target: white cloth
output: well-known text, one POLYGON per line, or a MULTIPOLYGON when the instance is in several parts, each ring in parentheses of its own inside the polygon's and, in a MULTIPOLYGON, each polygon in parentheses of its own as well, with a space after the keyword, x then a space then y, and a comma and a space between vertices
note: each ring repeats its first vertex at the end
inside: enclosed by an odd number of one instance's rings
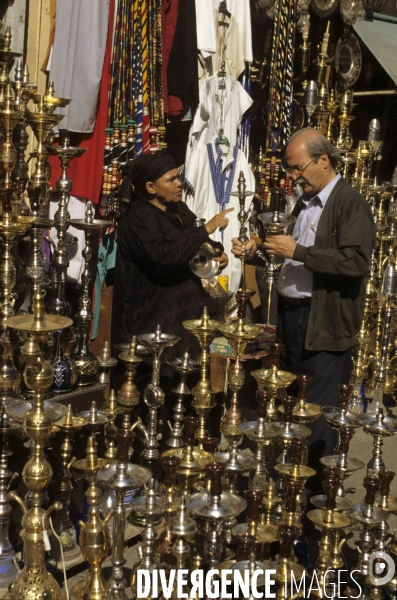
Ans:
POLYGON ((65 116, 58 127, 75 132, 91 133, 94 129, 96 117, 100 83, 102 76, 107 37, 110 0, 57 0, 56 15, 56 25, 50 72, 50 80, 54 82, 56 96, 71 99, 70 105, 57 111, 65 116))
MULTIPOLYGON (((218 90, 218 79, 215 75, 201 82, 200 86, 199 101, 199 106, 196 112, 189 134, 185 164, 185 169, 187 169, 192 152, 199 147, 215 140, 218 135, 220 126, 221 108, 221 91, 218 90)), ((236 145, 238 129, 241 123, 243 116, 246 111, 252 104, 252 99, 239 82, 228 75, 225 78, 226 89, 224 91, 223 118, 223 125, 224 135, 228 140, 231 147, 236 145)))
MULTIPOLYGON (((227 0, 227 10, 231 13, 238 23, 239 26, 243 44, 243 52, 244 60, 249 63, 253 62, 252 40, 251 19, 250 4, 249 0, 227 0)), ((212 0, 214 8, 218 8, 221 0, 212 0)))
POLYGON ((216 43, 215 28, 213 22, 211 26, 209 17, 207 16, 212 14, 213 10, 212 0, 195 0, 196 18, 197 46, 203 57, 205 58, 216 52, 217 47, 216 43))
MULTIPOLYGON (((67 272, 67 281, 74 283, 81 284, 81 276, 84 267, 82 257, 82 252, 85 245, 85 232, 70 226, 67 231, 66 236, 67 242, 72 237, 76 237, 78 240, 76 244, 72 244, 68 250, 68 258, 70 263, 67 272)), ((85 219, 86 202, 70 195, 68 210, 71 219, 85 219)), ((58 209, 58 202, 51 198, 50 201, 50 218, 52 218, 58 209)), ((51 237, 56 243, 58 239, 56 229, 52 228, 50 232, 51 237)))
MULTIPOLYGON (((222 210, 216 200, 211 174, 207 146, 200 146, 192 155, 185 176, 194 189, 194 193, 190 190, 185 190, 184 198, 189 208, 195 213, 198 218, 203 218, 208 221, 222 210)), ((237 216, 239 209, 238 197, 231 195, 225 208, 234 207, 234 211, 227 214, 229 222, 223 234, 218 230, 210 236, 214 241, 221 242, 229 258, 228 267, 221 273, 229 277, 229 291, 237 292, 241 278, 241 261, 231 253, 232 237, 238 237, 240 225, 237 216)), ((237 190, 240 171, 244 174, 247 191, 255 192, 255 177, 243 152, 238 149, 235 172, 232 188, 232 192, 237 190)), ((230 169, 233 158, 232 149, 230 149, 228 155, 223 158, 223 170, 230 169)), ((246 198, 245 209, 248 214, 246 225, 248 229, 249 209, 253 196, 246 198)), ((214 156, 216 161, 216 151, 213 143, 212 145, 214 156)))

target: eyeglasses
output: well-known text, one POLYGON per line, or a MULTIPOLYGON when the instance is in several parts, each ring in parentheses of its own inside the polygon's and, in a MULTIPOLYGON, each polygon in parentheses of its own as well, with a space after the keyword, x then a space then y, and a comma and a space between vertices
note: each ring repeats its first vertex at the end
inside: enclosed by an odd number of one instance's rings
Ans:
POLYGON ((316 155, 309 161, 304 165, 302 166, 296 166, 286 167, 286 172, 290 175, 294 175, 298 176, 302 174, 309 164, 319 157, 316 155))

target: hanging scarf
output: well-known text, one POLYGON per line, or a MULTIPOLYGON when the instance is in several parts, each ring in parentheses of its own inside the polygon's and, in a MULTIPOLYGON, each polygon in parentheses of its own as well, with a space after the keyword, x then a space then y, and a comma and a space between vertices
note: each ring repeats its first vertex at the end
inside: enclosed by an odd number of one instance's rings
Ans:
MULTIPOLYGON (((226 205, 229 201, 235 174, 238 151, 237 145, 233 147, 233 159, 229 169, 222 170, 223 162, 223 153, 221 147, 219 138, 216 138, 215 143, 215 147, 217 158, 215 161, 211 142, 207 144, 207 150, 209 161, 211 175, 216 201, 220 207, 220 213, 225 209, 226 205)), ((221 235, 222 242, 224 237, 224 233, 222 230, 221 235)))

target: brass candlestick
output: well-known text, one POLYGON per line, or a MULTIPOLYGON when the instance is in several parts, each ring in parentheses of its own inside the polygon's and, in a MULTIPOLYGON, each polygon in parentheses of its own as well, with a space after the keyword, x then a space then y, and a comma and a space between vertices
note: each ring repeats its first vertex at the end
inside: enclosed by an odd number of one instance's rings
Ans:
MULTIPOLYGON (((39 598, 46 594, 50 594, 53 600, 64 600, 65 595, 51 574, 46 571, 44 537, 50 533, 49 517, 54 510, 61 510, 62 504, 56 501, 46 512, 41 506, 43 492, 50 482, 52 475, 52 470, 44 454, 44 440, 49 436, 52 426, 51 420, 44 409, 44 392, 51 383, 53 375, 50 363, 43 358, 37 344, 28 342, 23 349, 26 366, 24 373, 24 378, 27 385, 34 393, 34 408, 26 413, 25 430, 29 438, 34 444, 32 456, 25 465, 22 474, 23 479, 31 494, 31 508, 28 510, 23 500, 14 492, 10 492, 10 497, 19 503, 24 513, 22 520, 25 566, 10 586, 5 598, 9 600, 20 600, 34 597, 39 598)), ((11 317, 10 327, 17 326, 16 321, 21 317, 11 317)), ((25 327, 27 319, 34 319, 29 315, 25 315, 25 327)))
POLYGON ((73 466, 77 470, 83 471, 88 480, 89 485, 85 495, 89 504, 87 523, 80 522, 80 534, 79 539, 82 555, 89 565, 88 573, 85 580, 74 586, 71 591, 71 596, 79 600, 90 598, 94 600, 102 600, 106 597, 107 587, 101 572, 102 561, 110 554, 110 538, 107 524, 113 515, 113 509, 109 510, 104 518, 102 518, 99 505, 102 493, 96 482, 99 471, 108 465, 108 460, 98 458, 96 451, 96 444, 94 438, 90 436, 87 441, 86 458, 76 461, 73 466))
POLYGON ((68 211, 68 204, 72 187, 72 182, 68 176, 68 169, 70 161, 74 158, 82 156, 87 148, 75 147, 71 147, 69 137, 63 137, 61 146, 47 146, 47 150, 50 155, 54 155, 58 157, 61 164, 62 174, 55 184, 60 197, 58 208, 54 216, 57 235, 57 243, 49 236, 44 237, 52 245, 53 253, 50 268, 52 287, 51 293, 46 303, 46 309, 49 312, 71 317, 71 308, 66 298, 65 291, 67 273, 67 269, 69 265, 68 252, 70 246, 77 242, 77 237, 71 237, 66 240, 66 234, 69 224, 70 215, 68 211))
POLYGON ((182 358, 175 358, 167 359, 166 363, 176 370, 180 375, 180 380, 177 386, 170 391, 178 395, 177 401, 174 407, 174 424, 173 426, 168 422, 171 432, 166 444, 173 448, 178 448, 183 447, 182 428, 183 417, 185 410, 183 403, 184 397, 192 394, 186 384, 186 380, 188 375, 199 370, 200 366, 197 362, 191 359, 187 349, 182 358))
POLYGON ((98 360, 91 350, 89 338, 91 322, 93 316, 91 310, 91 299, 89 291, 89 283, 91 279, 91 275, 89 263, 92 255, 91 244, 91 234, 107 227, 111 224, 110 221, 100 220, 94 219, 94 214, 92 202, 87 202, 85 219, 70 219, 66 222, 77 229, 85 231, 85 246, 82 252, 84 263, 84 270, 82 276, 82 292, 79 302, 79 310, 76 316, 78 335, 78 343, 76 348, 73 353, 72 358, 75 363, 79 373, 78 384, 80 386, 92 385, 98 377, 99 371, 99 365, 98 360))
POLYGON ((208 370, 210 359, 209 347, 211 343, 216 336, 222 322, 209 319, 208 309, 205 306, 201 319, 185 321, 181 324, 197 338, 200 344, 201 352, 200 356, 198 360, 201 368, 201 379, 192 390, 193 398, 192 406, 195 408, 200 420, 200 425, 196 435, 200 445, 203 439, 208 436, 205 426, 206 416, 214 405, 214 393, 211 388, 211 384, 208 375, 208 370))
MULTIPOLYGON (((60 472, 54 482, 53 490, 55 499, 62 503, 62 509, 56 516, 53 521, 54 530, 61 539, 62 543, 64 557, 68 560, 73 559, 80 555, 81 550, 77 543, 77 534, 73 523, 70 518, 69 511, 73 489, 72 476, 70 469, 75 460, 71 455, 73 448, 72 441, 74 433, 78 431, 88 423, 85 418, 73 416, 72 409, 72 405, 68 404, 68 415, 54 423, 55 426, 60 428, 64 435, 64 439, 60 449, 60 454, 62 462, 62 467, 60 472)), ((63 560, 59 546, 58 540, 54 539, 52 542, 52 557, 58 561, 63 560)))
POLYGON ((256 370, 251 372, 251 374, 256 380, 258 384, 265 387, 272 395, 271 400, 268 406, 266 419, 271 422, 277 420, 277 408, 275 402, 276 397, 279 389, 287 388, 295 379, 297 377, 293 374, 279 369, 280 355, 285 345, 278 343, 273 343, 269 345, 272 352, 271 363, 271 368, 264 370, 256 370))

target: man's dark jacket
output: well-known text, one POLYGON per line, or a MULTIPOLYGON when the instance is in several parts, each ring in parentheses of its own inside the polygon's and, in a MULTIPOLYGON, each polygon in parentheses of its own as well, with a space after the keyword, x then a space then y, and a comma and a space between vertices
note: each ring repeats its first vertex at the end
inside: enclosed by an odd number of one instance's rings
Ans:
POLYGON ((313 246, 305 247, 298 244, 293 255, 293 259, 304 263, 305 267, 313 272, 313 291, 305 342, 305 349, 311 351, 343 351, 353 346, 355 334, 359 331, 363 315, 365 297, 366 279, 375 238, 375 227, 372 213, 362 195, 341 178, 333 189, 321 213, 313 246))

